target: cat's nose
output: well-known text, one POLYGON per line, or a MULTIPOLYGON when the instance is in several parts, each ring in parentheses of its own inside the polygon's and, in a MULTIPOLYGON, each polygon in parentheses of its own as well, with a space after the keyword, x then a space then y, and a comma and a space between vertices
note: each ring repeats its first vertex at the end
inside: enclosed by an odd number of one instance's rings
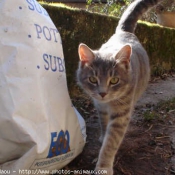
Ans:
POLYGON ((102 92, 98 94, 102 97, 102 98, 106 96, 108 94, 104 92, 102 92))

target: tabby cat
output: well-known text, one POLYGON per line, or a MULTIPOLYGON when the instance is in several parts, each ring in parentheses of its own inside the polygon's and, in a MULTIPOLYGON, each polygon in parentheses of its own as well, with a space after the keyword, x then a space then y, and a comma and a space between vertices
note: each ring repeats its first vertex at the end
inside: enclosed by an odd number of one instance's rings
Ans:
POLYGON ((78 83, 87 94, 91 97, 98 112, 101 129, 101 133, 100 140, 102 144, 95 170, 107 170, 108 175, 113 175, 113 164, 115 156, 123 139, 128 126, 133 109, 135 104, 147 86, 150 75, 149 59, 146 52, 134 34, 134 31, 139 17, 151 7, 157 4, 160 0, 136 0, 129 6, 122 16, 116 29, 116 33, 104 44, 97 50, 91 50, 86 44, 80 44, 78 50, 80 60, 77 72, 77 79, 78 83))

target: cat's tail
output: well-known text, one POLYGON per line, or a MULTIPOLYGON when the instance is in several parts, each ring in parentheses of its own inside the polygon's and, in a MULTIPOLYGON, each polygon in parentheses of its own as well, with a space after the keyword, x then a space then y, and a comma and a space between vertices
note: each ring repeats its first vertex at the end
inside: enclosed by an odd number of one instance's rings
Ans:
POLYGON ((129 6, 123 14, 118 24, 116 31, 118 30, 122 30, 127 32, 134 33, 136 26, 138 20, 141 16, 143 14, 150 8, 158 4, 158 3, 163 0, 135 0, 134 2, 129 5, 129 6))

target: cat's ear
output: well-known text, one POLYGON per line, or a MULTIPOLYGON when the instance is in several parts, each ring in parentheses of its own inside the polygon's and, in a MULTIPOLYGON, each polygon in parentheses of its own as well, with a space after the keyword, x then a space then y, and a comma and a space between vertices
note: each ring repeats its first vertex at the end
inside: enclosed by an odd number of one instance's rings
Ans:
POLYGON ((80 60, 83 64, 84 65, 86 63, 90 63, 95 57, 95 56, 92 50, 86 45, 81 43, 79 46, 78 51, 79 56, 80 60))
POLYGON ((130 62, 130 58, 132 53, 132 49, 130 45, 128 44, 124 46, 120 49, 120 51, 116 54, 115 58, 117 63, 119 63, 127 69, 129 68, 130 62))

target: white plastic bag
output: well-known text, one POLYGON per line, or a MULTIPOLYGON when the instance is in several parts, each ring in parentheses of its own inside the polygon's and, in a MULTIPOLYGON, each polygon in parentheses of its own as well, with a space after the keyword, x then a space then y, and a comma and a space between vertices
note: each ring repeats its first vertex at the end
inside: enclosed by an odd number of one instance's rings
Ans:
POLYGON ((66 79, 64 60, 60 35, 46 11, 34 0, 0 0, 0 171, 12 174, 23 174, 18 170, 26 170, 29 174, 36 169, 39 175, 41 169, 49 170, 59 169, 63 167, 76 157, 82 150, 85 143, 86 135, 85 122, 72 105, 68 93, 66 79))

